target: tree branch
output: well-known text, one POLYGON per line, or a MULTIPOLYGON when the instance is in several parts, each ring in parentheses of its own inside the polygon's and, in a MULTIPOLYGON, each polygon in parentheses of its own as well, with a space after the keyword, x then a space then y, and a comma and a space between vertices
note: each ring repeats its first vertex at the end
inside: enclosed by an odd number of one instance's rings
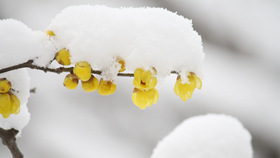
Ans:
MULTIPOLYGON (((3 73, 14 70, 23 68, 27 68, 41 70, 45 72, 51 72, 59 74, 63 72, 73 72, 73 67, 64 67, 54 68, 43 67, 36 65, 33 64, 33 60, 30 60, 24 63, 9 67, 1 69, 0 70, 0 74, 3 73)), ((134 77, 134 74, 132 73, 118 73, 118 76, 129 77, 134 77)), ((92 70, 93 75, 94 74, 101 75, 102 72, 99 70, 92 70)), ((179 73, 175 71, 171 71, 172 74, 177 74, 179 73)))
POLYGON ((36 87, 35 87, 31 89, 30 88, 30 93, 36 93, 36 87))
POLYGON ((33 60, 30 60, 24 63, 9 67, 1 69, 0 72, 0 74, 6 72, 22 68, 27 68, 41 70, 45 72, 51 72, 61 74, 59 73, 66 72, 70 72, 74 69, 72 67, 68 68, 64 67, 61 67, 54 69, 51 68, 38 66, 33 64, 33 60))
POLYGON ((13 129, 7 130, 0 128, 0 136, 2 140, 2 143, 8 147, 10 151, 13 156, 13 158, 22 158, 24 157, 20 150, 19 149, 16 142, 16 137, 15 137, 18 132, 18 130, 13 129))

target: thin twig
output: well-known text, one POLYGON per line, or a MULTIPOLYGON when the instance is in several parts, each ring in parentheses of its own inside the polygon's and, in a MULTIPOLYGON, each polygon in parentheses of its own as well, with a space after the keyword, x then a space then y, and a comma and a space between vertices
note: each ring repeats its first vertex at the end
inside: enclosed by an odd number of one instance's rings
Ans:
POLYGON ((36 93, 36 87, 35 87, 31 89, 30 88, 30 93, 36 93))
POLYGON ((13 129, 7 130, 0 128, 0 138, 2 139, 2 143, 8 147, 13 156, 13 158, 22 158, 24 157, 20 150, 19 149, 16 142, 16 137, 15 137, 18 132, 18 130, 13 129))
POLYGON ((0 70, 0 74, 3 73, 14 70, 23 68, 27 68, 41 70, 45 72, 51 72, 61 74, 59 73, 66 72, 72 72, 73 70, 73 68, 72 67, 66 68, 68 67, 61 67, 54 69, 46 67, 43 67, 36 65, 33 64, 33 60, 31 60, 27 61, 27 62, 16 65, 10 67, 4 68, 0 70))
MULTIPOLYGON (((33 64, 33 60, 28 60, 30 61, 13 66, 1 69, 0 70, 0 74, 3 73, 14 70, 24 68, 28 68, 32 69, 41 70, 45 72, 51 72, 59 74, 63 72, 73 72, 73 67, 65 67, 53 68, 43 67, 36 65, 33 64)), ((132 73, 118 73, 118 76, 129 77, 134 77, 134 74, 132 73)), ((102 72, 99 70, 92 70, 93 75, 94 74, 101 75, 102 72)), ((179 73, 175 71, 171 71, 172 74, 177 74, 179 73)))

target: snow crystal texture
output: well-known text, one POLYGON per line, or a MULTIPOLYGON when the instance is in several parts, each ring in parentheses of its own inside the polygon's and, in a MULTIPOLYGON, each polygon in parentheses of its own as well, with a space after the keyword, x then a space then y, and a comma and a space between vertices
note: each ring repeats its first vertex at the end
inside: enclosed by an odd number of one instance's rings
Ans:
POLYGON ((186 120, 180 125, 170 134, 163 139, 157 146, 154 150, 151 158, 252 158, 253 154, 251 142, 251 137, 250 133, 246 130, 238 120, 230 116, 209 114, 204 116, 197 116, 186 120))
POLYGON ((21 22, 13 19, 8 19, 4 20, 0 20, 0 58, 1 60, 0 65, 0 69, 19 64, 26 62, 29 60, 34 60, 35 64, 42 66, 46 66, 53 59, 56 52, 54 47, 49 39, 47 35, 42 32, 38 31, 32 31, 31 29, 21 22))
POLYGON ((2 115, 0 113, 0 127, 4 129, 9 129, 14 128, 18 130, 19 130, 19 134, 16 136, 20 136, 21 131, 28 123, 30 119, 30 114, 28 111, 27 105, 28 99, 30 95, 30 79, 28 75, 27 70, 23 69, 18 69, 20 70, 16 70, 0 74, 0 78, 5 78, 11 82, 13 91, 12 89, 11 91, 12 93, 17 96, 21 103, 20 107, 20 111, 19 114, 13 114, 8 118, 4 119, 2 115))
POLYGON ((148 68, 155 67, 158 72, 158 77, 165 77, 169 75, 172 70, 185 73, 192 71, 201 77, 204 54, 202 50, 202 43, 201 38, 196 31, 193 30, 192 21, 162 8, 111 8, 104 6, 93 6, 87 5, 85 6, 75 6, 66 8, 54 18, 49 26, 48 30, 53 31, 56 35, 53 39, 55 46, 58 50, 65 48, 69 49, 71 56, 71 62, 74 64, 80 61, 86 61, 90 63, 93 68, 102 70, 107 75, 103 77, 113 80, 118 72, 116 64, 114 64, 116 57, 121 57, 126 63, 126 68, 133 72, 137 67, 148 68))

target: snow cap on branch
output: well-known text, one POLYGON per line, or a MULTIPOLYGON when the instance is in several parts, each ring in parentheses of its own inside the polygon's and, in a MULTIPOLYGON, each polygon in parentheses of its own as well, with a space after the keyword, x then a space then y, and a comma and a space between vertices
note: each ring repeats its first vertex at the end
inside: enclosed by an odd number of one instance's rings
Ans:
POLYGON ((191 20, 185 18, 162 8, 111 8, 104 6, 77 6, 69 7, 65 9, 53 19, 48 29, 54 32, 53 42, 58 50, 65 48, 70 50, 72 64, 82 61, 86 61, 91 64, 92 68, 102 70, 104 75, 102 77, 113 81, 121 65, 115 64, 117 57, 121 57, 126 63, 126 67, 130 72, 141 66, 145 69, 155 67, 158 73, 158 77, 167 77, 173 69, 179 72, 183 71, 183 74, 191 71, 196 73, 198 76, 202 76, 202 69, 204 54, 202 50, 202 44, 201 37, 193 29, 191 20))
POLYGON ((151 158, 252 158, 253 154, 251 142, 251 135, 243 126, 238 120, 230 116, 222 115, 210 114, 203 116, 197 116, 186 120, 181 124, 171 133, 167 136, 160 142, 154 150, 151 158))
POLYGON ((11 19, 6 19, 4 20, 0 20, 0 58, 1 60, 0 65, 0 69, 20 64, 28 61, 29 60, 34 60, 35 64, 42 66, 46 66, 54 57, 55 51, 54 47, 51 42, 48 38, 43 32, 37 31, 33 31, 23 23, 17 20, 11 19))
POLYGON ((28 111, 27 105, 28 99, 30 95, 30 79, 29 77, 26 69, 18 69, 20 70, 16 70, 0 74, 0 78, 5 78, 11 82, 12 88, 10 91, 20 100, 20 112, 17 114, 12 114, 7 118, 4 119, 2 115, 0 113, 0 127, 4 129, 9 129, 13 128, 17 130, 19 130, 19 134, 16 136, 20 136, 21 131, 28 123, 30 118, 30 114, 28 111))

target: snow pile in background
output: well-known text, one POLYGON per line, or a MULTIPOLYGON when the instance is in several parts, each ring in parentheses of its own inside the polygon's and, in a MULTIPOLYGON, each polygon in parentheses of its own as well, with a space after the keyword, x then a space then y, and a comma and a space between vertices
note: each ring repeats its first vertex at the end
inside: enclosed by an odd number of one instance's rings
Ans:
POLYGON ((35 64, 42 66, 46 66, 54 57, 55 52, 56 52, 51 42, 46 35, 42 32, 37 31, 33 31, 21 22, 16 20, 10 19, 0 20, 0 58, 1 60, 0 65, 0 69, 3 68, 15 65, 26 62, 31 59, 35 60, 35 64))
POLYGON ((210 114, 203 116, 197 116, 186 120, 180 125, 170 134, 163 139, 157 146, 154 150, 151 158, 253 158, 253 153, 251 143, 251 137, 250 133, 246 130, 238 120, 232 117, 224 115, 218 115, 210 114))
POLYGON ((171 70, 185 73, 190 71, 195 72, 198 76, 202 76, 202 69, 204 54, 202 50, 202 44, 201 37, 193 29, 191 21, 183 17, 162 8, 111 8, 104 6, 86 6, 77 6, 69 7, 64 10, 53 19, 48 29, 54 32, 56 35, 53 40, 55 45, 58 50, 65 48, 70 50, 72 64, 81 61, 86 61, 90 63, 93 68, 102 70, 108 79, 114 79, 118 71, 115 64, 113 64, 118 56, 124 59, 128 70, 133 71, 139 67, 149 68, 154 67, 156 68, 160 77, 164 77, 170 74, 171 70))
POLYGON ((16 70, 0 74, 0 78, 5 78, 11 82, 13 91, 12 89, 11 91, 12 93, 17 96, 21 103, 20 107, 20 111, 19 114, 11 114, 11 117, 4 119, 1 114, 0 117, 0 127, 4 129, 9 129, 13 128, 18 129, 20 133, 16 136, 20 136, 21 131, 28 123, 30 118, 30 114, 26 105, 27 105, 28 99, 30 95, 30 79, 28 75, 27 70, 23 69, 19 69, 21 70, 16 70))

